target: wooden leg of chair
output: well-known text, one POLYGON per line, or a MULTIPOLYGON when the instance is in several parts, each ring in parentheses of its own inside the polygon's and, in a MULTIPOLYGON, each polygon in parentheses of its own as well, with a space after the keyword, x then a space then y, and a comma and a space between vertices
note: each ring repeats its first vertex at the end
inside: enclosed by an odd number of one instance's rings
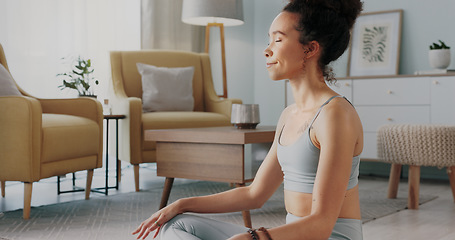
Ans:
POLYGON ((453 198, 455 203, 455 166, 451 166, 447 168, 447 171, 451 187, 453 198))
POLYGON ((6 190, 5 184, 5 181, 0 181, 1 189, 1 195, 4 199, 5 196, 6 190))
MULTIPOLYGON (((244 222, 245 227, 250 228, 252 228, 252 224, 250 212, 249 210, 245 210, 247 211, 242 211, 242 214, 244 222)), ((245 186, 245 184, 236 184, 236 187, 241 187, 245 186)))
POLYGON ((419 194, 420 174, 420 166, 409 166, 409 175, 408 182, 409 180, 408 205, 408 209, 418 209, 419 205, 419 194))
POLYGON ((138 192, 139 192, 139 164, 135 164, 134 166, 133 164, 134 172, 135 187, 135 191, 138 192))
POLYGON ((122 173, 121 166, 121 160, 117 160, 118 162, 118 174, 117 172, 118 176, 118 182, 121 182, 121 171, 122 173))
POLYGON ((397 194, 399 183, 402 166, 401 164, 392 164, 391 166, 389 179, 388 190, 388 198, 397 198, 397 194))
POLYGON ((29 219, 30 217, 31 205, 32 191, 32 187, 33 183, 29 182, 24 182, 24 201, 23 214, 23 218, 25 219, 29 219))
POLYGON ((160 204, 160 209, 164 208, 167 205, 171 190, 173 185, 174 179, 175 178, 170 178, 166 177, 164 187, 162 194, 162 196, 160 204))
POLYGON ((88 170, 87 171, 86 187, 85 189, 85 199, 88 200, 89 200, 91 191, 91 188, 93 176, 94 170, 92 169, 88 170))

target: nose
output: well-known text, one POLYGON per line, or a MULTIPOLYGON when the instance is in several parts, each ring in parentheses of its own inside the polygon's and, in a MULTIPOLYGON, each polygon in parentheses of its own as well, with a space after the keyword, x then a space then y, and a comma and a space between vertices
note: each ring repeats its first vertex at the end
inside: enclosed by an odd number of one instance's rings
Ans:
POLYGON ((264 48, 264 53, 265 57, 270 57, 274 54, 273 53, 270 49, 270 46, 268 46, 265 50, 264 48))

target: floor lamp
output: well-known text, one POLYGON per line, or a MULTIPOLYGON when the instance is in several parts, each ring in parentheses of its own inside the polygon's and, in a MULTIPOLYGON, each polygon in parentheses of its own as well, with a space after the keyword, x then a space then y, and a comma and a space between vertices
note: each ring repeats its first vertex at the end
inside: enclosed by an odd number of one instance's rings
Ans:
POLYGON ((223 79, 223 95, 219 95, 222 97, 227 98, 227 87, 226 64, 225 55, 224 32, 224 26, 234 26, 243 24, 243 5, 242 0, 183 0, 182 17, 182 21, 188 24, 195 25, 206 26, 205 43, 205 53, 209 52, 210 27, 220 27, 221 54, 223 79))

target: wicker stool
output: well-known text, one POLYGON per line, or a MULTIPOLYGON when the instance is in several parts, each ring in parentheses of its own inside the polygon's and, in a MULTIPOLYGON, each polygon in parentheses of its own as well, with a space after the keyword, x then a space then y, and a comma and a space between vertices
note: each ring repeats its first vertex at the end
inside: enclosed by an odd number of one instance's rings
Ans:
POLYGON ((447 171, 452 190, 453 197, 455 202, 455 126, 450 126, 425 124, 421 125, 413 124, 395 124, 382 126, 378 131, 378 154, 381 159, 392 164, 389 179, 388 198, 396 198, 397 194, 400 174, 402 165, 409 165, 409 172, 408 183, 409 187, 408 198, 408 209, 418 209, 419 201, 420 166, 426 166, 447 167, 447 171))

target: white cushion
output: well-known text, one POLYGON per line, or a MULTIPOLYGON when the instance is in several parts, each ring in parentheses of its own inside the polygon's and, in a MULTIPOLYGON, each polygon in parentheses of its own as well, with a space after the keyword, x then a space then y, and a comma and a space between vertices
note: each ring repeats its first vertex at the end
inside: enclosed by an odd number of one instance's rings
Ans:
POLYGON ((11 76, 10 74, 2 64, 0 64, 0 96, 22 96, 22 95, 17 88, 14 81, 11 76))
POLYGON ((170 68, 162 67, 158 67, 141 63, 137 63, 138 70, 142 77, 142 83, 143 95, 142 99, 143 103, 143 112, 164 111, 193 111, 194 105, 193 91, 192 84, 194 72, 194 67, 170 68))

